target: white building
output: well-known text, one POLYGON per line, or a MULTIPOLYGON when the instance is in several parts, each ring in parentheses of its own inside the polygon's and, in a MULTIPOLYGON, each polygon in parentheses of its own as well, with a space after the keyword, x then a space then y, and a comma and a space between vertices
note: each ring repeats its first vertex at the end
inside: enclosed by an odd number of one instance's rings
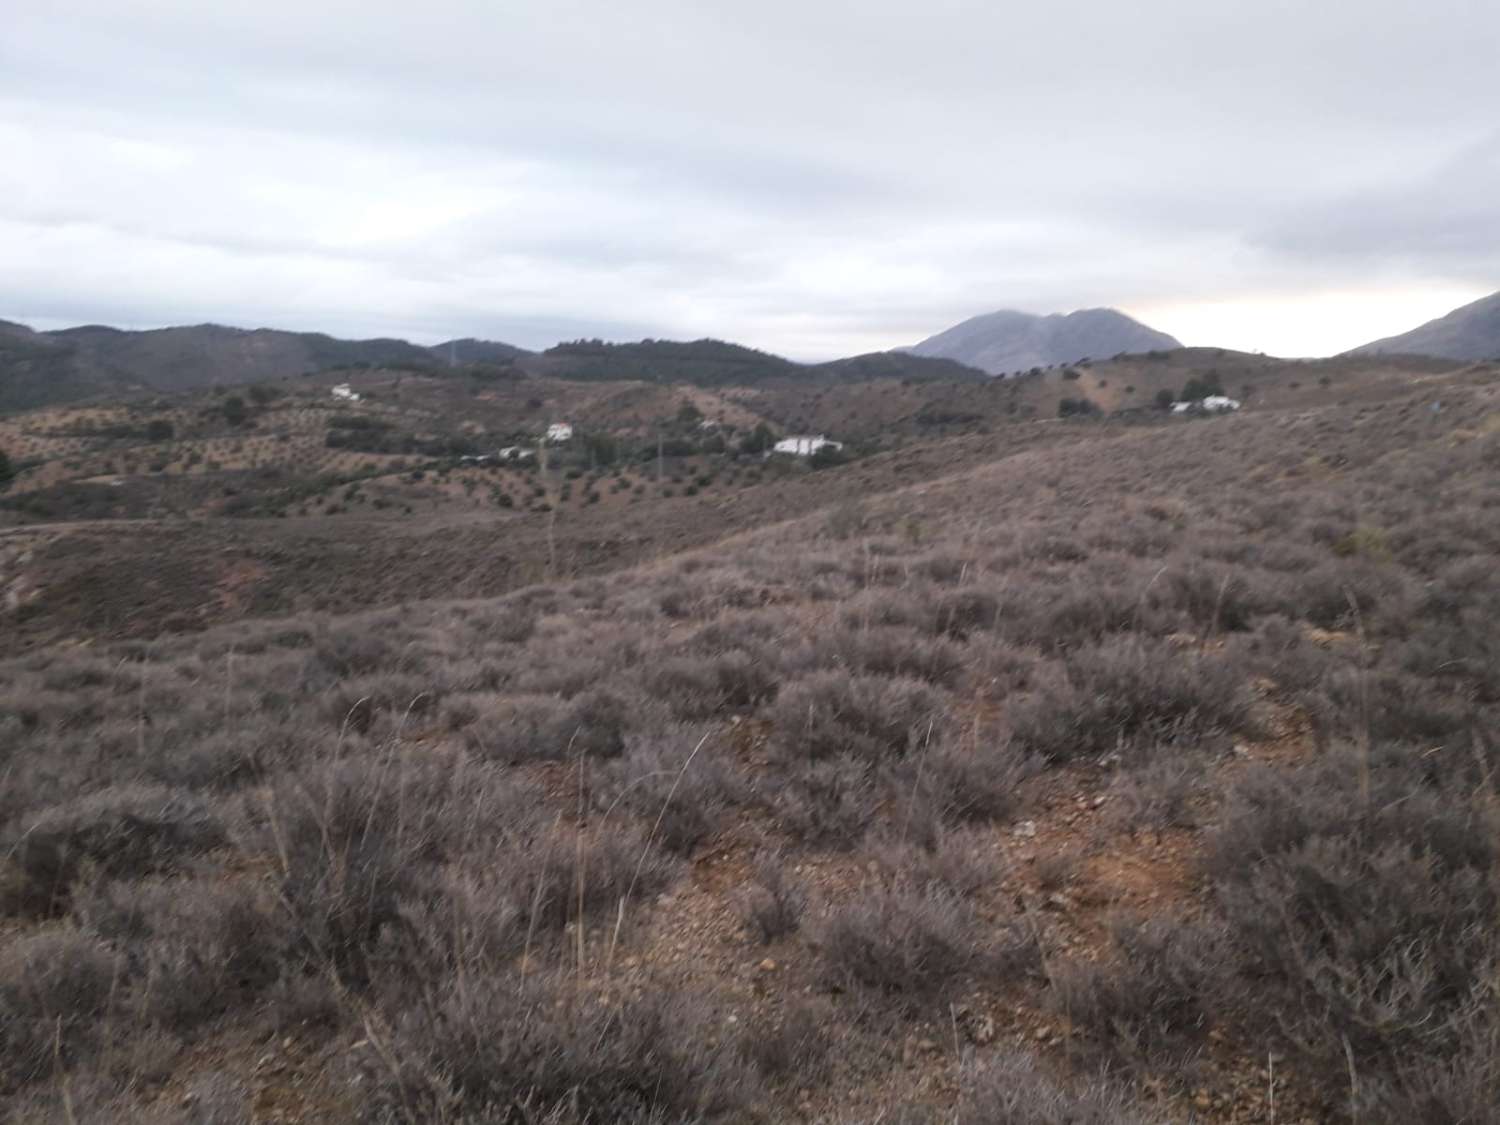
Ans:
POLYGON ((498 450, 496 456, 503 461, 519 461, 534 458, 534 451, 529 448, 520 446, 508 446, 498 450))
POLYGON ((567 423, 553 423, 548 426, 545 437, 548 443, 563 443, 571 440, 573 433, 573 427, 567 423))
POLYGON ((353 390, 350 384, 345 383, 336 385, 331 388, 331 395, 337 399, 354 402, 360 401, 361 396, 353 390))
POLYGON ((776 441, 772 452, 800 456, 810 456, 825 448, 841 451, 843 447, 842 443, 828 439, 821 435, 816 436, 793 436, 776 441))
POLYGON ((1199 401, 1189 401, 1175 402, 1172 407, 1173 414, 1183 414, 1191 412, 1216 413, 1232 412, 1240 409, 1241 403, 1237 400, 1221 395, 1210 395, 1199 401))

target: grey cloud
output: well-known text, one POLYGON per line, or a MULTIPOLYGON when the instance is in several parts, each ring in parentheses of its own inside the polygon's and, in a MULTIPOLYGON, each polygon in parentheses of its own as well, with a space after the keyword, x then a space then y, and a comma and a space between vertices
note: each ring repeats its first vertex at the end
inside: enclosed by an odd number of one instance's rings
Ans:
POLYGON ((0 48, 0 137, 26 154, 0 168, 1 316, 29 309, 128 309, 164 321, 189 308, 216 319, 266 322, 279 315, 372 333, 430 324, 438 337, 480 330, 473 316, 526 333, 594 324, 653 335, 719 333, 778 350, 849 351, 908 342, 973 313, 1005 305, 1039 311, 1359 284, 1373 260, 1392 285, 1496 275, 1495 154, 1490 84, 1500 11, 1468 0, 1369 0, 1359 14, 1285 0, 1149 0, 1136 6, 1081 0, 1020 8, 968 0, 706 4, 692 0, 368 3, 213 5, 163 0, 148 6, 15 0, 0 48))

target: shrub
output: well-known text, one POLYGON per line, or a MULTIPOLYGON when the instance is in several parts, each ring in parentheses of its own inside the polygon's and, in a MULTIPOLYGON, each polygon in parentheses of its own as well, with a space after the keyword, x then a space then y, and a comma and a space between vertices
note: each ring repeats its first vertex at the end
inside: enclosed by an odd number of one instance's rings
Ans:
POLYGON ((1008 743, 985 742, 971 748, 949 738, 931 748, 921 759, 905 767, 912 775, 910 790, 930 803, 939 820, 950 823, 975 823, 1008 819, 1015 811, 1020 800, 1019 787, 1040 769, 1040 761, 1008 743))
POLYGON ((1071 655, 1064 662, 1064 678, 1045 686, 1014 709, 1010 721, 1019 746, 1057 761, 1104 752, 1140 739, 1173 741, 1247 729, 1250 721, 1250 699, 1243 669, 1232 652, 1192 657, 1160 644, 1149 645, 1122 639, 1071 655))
POLYGON ((981 962, 975 917, 960 898, 944 890, 903 886, 869 888, 847 903, 835 908, 818 928, 815 943, 824 980, 832 986, 870 989, 918 1006, 950 990, 981 962))
POLYGON ((243 888, 208 885, 140 887, 117 883, 89 889, 75 904, 74 911, 83 926, 128 952, 131 967, 132 1009, 170 1030, 180 1032, 251 1001, 279 978, 290 942, 283 917, 243 888))
POLYGON ((700 745, 689 735, 642 740, 624 757, 601 766, 590 777, 595 805, 603 811, 622 806, 655 830, 655 841, 672 853, 689 855, 696 845, 716 831, 726 808, 739 799, 740 783, 727 764, 722 740, 711 737, 700 745))
POLYGON ((649 1123, 713 1119, 742 1105, 754 1081, 705 1002, 660 983, 618 1003, 601 1003, 579 992, 571 978, 539 976, 522 983, 502 978, 440 982, 423 1003, 407 1008, 396 1024, 387 1059, 372 1047, 364 1054, 364 1115, 371 1120, 420 1119, 496 1120, 577 1125, 598 1121, 649 1123))
POLYGON ((811 845, 850 849, 862 839, 874 812, 875 789, 868 764, 851 756, 841 756, 826 760, 806 762, 796 766, 788 765, 787 773, 772 799, 772 807, 779 826, 796 840, 811 845))
POLYGON ((1044 1073, 1030 1055, 1016 1050, 1000 1050, 982 1060, 970 1060, 958 1080, 962 1091, 952 1125, 1144 1125, 1146 1119, 1135 1112, 1119 1093, 1096 1079, 1075 1090, 1065 1089, 1044 1073))
POLYGON ((743 894, 740 901, 740 910, 747 926, 762 944, 768 944, 797 931, 806 902, 806 896, 800 885, 788 878, 783 859, 779 854, 761 858, 757 864, 755 881, 743 894))
POLYGON ((1119 920, 1111 927, 1116 956, 1114 963, 1066 962, 1053 968, 1054 1003, 1074 1026, 1090 1034, 1096 1047, 1110 1059, 1133 1066, 1181 1068, 1204 1044, 1215 1011, 1231 1007, 1231 996, 1220 969, 1222 937, 1218 930, 1170 918, 1141 923, 1119 920))
POLYGON ((226 840, 222 824, 200 799, 182 791, 150 786, 125 786, 105 790, 47 811, 28 824, 4 850, 0 863, 0 911, 47 915, 65 910, 74 883, 86 867, 114 877, 138 877, 170 869, 186 858, 221 846, 226 840))
POLYGON ((64 930, 42 933, 15 941, 0 954, 0 1094, 53 1073, 56 1060, 69 1067, 88 1057, 99 1043, 103 1030, 103 1018, 122 967, 119 959, 100 944, 77 932, 64 930))
POLYGON ((1431 760, 1409 751, 1374 752, 1368 759, 1337 753, 1287 776, 1265 770, 1250 772, 1232 789, 1221 827, 1211 837, 1210 871, 1218 877, 1218 907, 1229 924, 1239 971, 1254 978, 1266 997, 1259 1010, 1270 1026, 1335 1084, 1348 1065, 1346 1049, 1365 1073, 1432 1075, 1494 1024, 1496 1006, 1484 983, 1500 955, 1491 922, 1500 903, 1494 817, 1457 786, 1426 774, 1431 760))
POLYGON ((777 745, 784 755, 817 760, 847 754, 871 760, 899 757, 929 735, 939 718, 939 696, 927 685, 913 681, 823 671, 782 689, 771 711, 777 745))

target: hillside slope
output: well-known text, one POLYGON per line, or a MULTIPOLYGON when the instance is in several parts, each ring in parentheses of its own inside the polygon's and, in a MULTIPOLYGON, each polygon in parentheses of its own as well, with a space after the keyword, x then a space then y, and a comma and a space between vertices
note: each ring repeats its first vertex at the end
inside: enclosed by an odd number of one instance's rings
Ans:
MULTIPOLYGON (((1500 1093, 1494 1057, 1497 877, 1492 729, 1500 715, 1491 483, 1500 455, 1500 386, 1471 372, 1433 417, 1426 388, 1360 409, 1265 411, 1154 428, 1025 427, 1090 441, 1089 448, 979 445, 956 470, 849 503, 864 465, 831 470, 852 487, 831 507, 637 565, 482 599, 415 601, 341 617, 312 611, 138 643, 63 644, 0 660, 0 727, 9 753, 0 819, 0 1117, 26 1121, 199 1120, 361 1121, 1006 1122, 1490 1121, 1500 1093)), ((439 541, 408 544, 413 569, 439 541)), ((329 584, 359 585, 324 560, 329 584)), ((249 569, 216 588, 230 601, 249 569)))
POLYGON ((1461 360, 1484 360, 1500 358, 1500 291, 1404 333, 1378 340, 1351 350, 1349 355, 1397 354, 1422 355, 1461 360))
POLYGON ((907 349, 913 354, 953 359, 992 374, 1012 373, 1090 358, 1106 358, 1117 354, 1179 348, 1180 342, 1113 309, 1100 308, 1040 316, 1006 309, 968 319, 907 349))

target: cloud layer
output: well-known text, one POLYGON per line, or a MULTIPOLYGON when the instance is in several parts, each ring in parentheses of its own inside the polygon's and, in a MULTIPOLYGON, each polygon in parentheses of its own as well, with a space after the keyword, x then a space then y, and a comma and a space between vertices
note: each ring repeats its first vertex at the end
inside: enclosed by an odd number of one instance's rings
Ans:
POLYGON ((1005 306, 1041 312, 1112 303, 1191 341, 1296 353, 1333 350, 1392 332, 1500 285, 1500 137, 1492 83, 1500 10, 1482 0, 1369 0, 1358 12, 1280 0, 1065 1, 1024 11, 982 2, 637 0, 628 6, 595 0, 220 4, 13 0, 0 62, 0 315, 50 326, 89 320, 140 326, 206 320, 412 337, 486 336, 538 347, 567 336, 720 335, 806 359, 906 344, 974 313, 1005 306))

